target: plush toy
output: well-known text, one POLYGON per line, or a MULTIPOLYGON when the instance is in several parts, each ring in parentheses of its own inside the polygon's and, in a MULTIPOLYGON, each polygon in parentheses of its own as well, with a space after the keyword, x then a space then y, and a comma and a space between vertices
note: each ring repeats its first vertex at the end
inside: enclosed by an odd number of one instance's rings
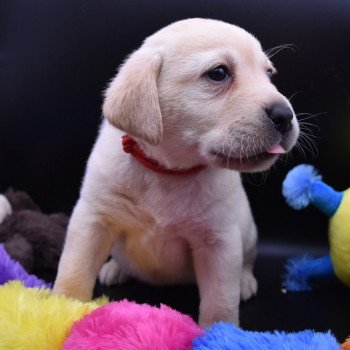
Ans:
POLYGON ((50 289, 38 288, 25 288, 20 281, 12 281, 0 287, 0 343, 2 349, 13 350, 25 350, 29 349, 44 350, 71 350, 87 349, 94 350, 104 349, 123 350, 152 350, 156 349, 169 350, 190 350, 192 341, 197 336, 203 334, 203 330, 189 317, 182 314, 165 306, 158 308, 126 301, 114 302, 102 307, 98 307, 107 303, 107 299, 103 298, 95 302, 84 303, 61 296, 51 294, 50 289))
POLYGON ((163 305, 159 308, 144 304, 140 305, 126 300, 120 302, 113 302, 94 311, 75 324, 69 336, 63 346, 62 350, 83 350, 87 349, 96 350, 100 349, 127 350, 190 350, 192 342, 196 337, 205 333, 191 318, 163 305))
POLYGON ((89 303, 85 303, 67 298, 62 295, 52 295, 50 289, 45 288, 45 283, 37 279, 34 275, 29 276, 19 264, 11 259, 0 244, 0 271, 1 283, 7 283, 0 287, 0 347, 9 350, 23 350, 32 349, 41 350, 78 349, 149 350, 157 349, 168 350, 190 350, 192 340, 197 336, 203 334, 203 330, 189 317, 163 305, 159 308, 126 301, 113 302, 103 307, 109 300, 104 297, 89 303), (31 286, 43 286, 40 288, 26 288, 24 284, 31 286), (21 281, 11 281, 15 276, 21 281))
POLYGON ((45 287, 49 288, 50 284, 46 283, 45 281, 41 280, 34 275, 29 275, 19 263, 10 258, 8 254, 4 248, 3 244, 0 244, 0 285, 2 285, 9 281, 16 280, 21 280, 24 286, 29 287, 45 287))
POLYGON ((0 339, 1 349, 14 350, 26 350, 30 349, 43 350, 60 350, 74 322, 78 320, 95 309, 99 306, 108 303, 106 298, 94 302, 84 303, 61 296, 51 294, 51 290, 43 288, 27 288, 19 281, 11 281, 0 287, 0 339))
POLYGON ((166 306, 154 307, 145 304, 141 305, 126 301, 114 302, 100 307, 108 301, 105 299, 88 303, 84 303, 61 296, 51 294, 50 290, 42 288, 25 288, 20 281, 12 281, 0 287, 0 347, 9 350, 25 350, 29 349, 44 350, 77 350, 81 349, 98 350, 209 350, 271 350, 275 349, 332 350, 339 349, 339 345, 330 333, 320 333, 309 331, 288 334, 283 332, 264 333, 245 331, 227 323, 220 323, 205 331, 200 328, 192 319, 166 306))
POLYGON ((308 330, 296 333, 274 332, 265 332, 245 331, 231 324, 225 323, 217 323, 207 330, 204 335, 194 340, 194 344, 192 350, 281 350, 293 350, 297 349, 308 350, 340 350, 339 345, 334 337, 330 332, 324 333, 315 332, 308 330))
POLYGON ((44 350, 77 350, 81 349, 98 350, 209 350, 269 350, 273 349, 334 350, 340 348, 335 339, 330 333, 317 333, 310 331, 288 334, 283 332, 265 333, 244 331, 230 324, 220 323, 205 331, 200 328, 191 318, 164 306, 158 308, 147 305, 138 305, 129 301, 114 302, 100 307, 108 301, 104 299, 88 303, 84 303, 61 296, 51 294, 50 289, 40 288, 27 288, 19 281, 12 281, 0 287, 0 340, 1 348, 9 350, 25 350, 29 349, 44 350))
POLYGON ((321 278, 325 278, 336 275, 338 279, 350 288, 350 189, 343 192, 338 192, 323 182, 321 177, 313 167, 309 165, 299 165, 290 171, 287 175, 284 181, 282 190, 288 204, 295 209, 299 209, 304 208, 311 203, 323 212, 330 218, 329 225, 329 232, 330 254, 326 256, 315 259, 305 256, 301 258, 294 258, 288 261, 286 266, 287 272, 284 280, 283 285, 287 290, 296 291, 307 290, 311 290, 311 282, 321 278))
POLYGON ((41 212, 39 208, 25 192, 9 190, 4 195, 0 195, 0 243, 3 243, 7 252, 12 258, 21 263, 27 272, 31 272, 34 270, 57 269, 59 259, 62 249, 64 241, 66 229, 68 224, 68 217, 63 213, 47 215, 41 212))
POLYGON ((347 338, 345 342, 342 344, 341 349, 344 350, 350 350, 350 337, 348 338, 347 338))

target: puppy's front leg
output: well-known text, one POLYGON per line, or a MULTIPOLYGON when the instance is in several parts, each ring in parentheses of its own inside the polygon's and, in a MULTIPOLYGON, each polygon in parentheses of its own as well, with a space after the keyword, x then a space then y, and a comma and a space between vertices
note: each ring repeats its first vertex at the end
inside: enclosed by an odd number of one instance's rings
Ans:
POLYGON ((200 303, 199 324, 203 327, 209 327, 213 322, 220 321, 235 322, 238 326, 239 320, 240 282, 242 270, 242 245, 240 232, 237 226, 232 232, 211 233, 206 235, 203 241, 197 243, 193 250, 193 257, 196 276, 200 297, 200 303))
POLYGON ((61 294, 84 301, 90 300, 91 298, 97 275, 103 264, 107 259, 113 243, 109 232, 108 225, 101 217, 91 213, 83 205, 78 203, 77 207, 75 208, 69 224, 66 241, 59 265, 57 277, 54 286, 53 292, 57 294, 61 294))

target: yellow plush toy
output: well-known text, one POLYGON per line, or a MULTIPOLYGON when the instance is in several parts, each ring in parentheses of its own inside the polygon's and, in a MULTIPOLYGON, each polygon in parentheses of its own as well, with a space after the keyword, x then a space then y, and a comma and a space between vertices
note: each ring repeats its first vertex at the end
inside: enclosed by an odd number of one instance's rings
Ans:
POLYGON ((329 238, 331 250, 331 256, 335 272, 338 278, 350 288, 350 188, 342 193, 343 195, 342 200, 337 210, 330 219, 329 228, 329 238))
POLYGON ((283 184, 283 193, 289 205, 295 209, 300 209, 306 207, 311 203, 319 209, 329 217, 329 233, 330 255, 325 256, 317 259, 311 259, 307 257, 303 257, 299 259, 291 259, 286 266, 287 272, 283 285, 288 290, 294 291, 311 290, 310 282, 314 279, 331 276, 335 274, 338 279, 350 288, 350 189, 340 192, 336 191, 331 187, 323 182, 321 177, 312 166, 303 164, 296 167, 289 172, 286 177, 283 184))
POLYGON ((85 303, 75 300, 69 299, 63 296, 51 294, 51 290, 43 288, 27 288, 19 281, 12 281, 0 287, 0 339, 1 349, 12 350, 26 350, 30 349, 41 350, 60 350, 74 322, 80 319, 85 315, 100 306, 108 303, 107 298, 102 298, 93 302, 85 303))

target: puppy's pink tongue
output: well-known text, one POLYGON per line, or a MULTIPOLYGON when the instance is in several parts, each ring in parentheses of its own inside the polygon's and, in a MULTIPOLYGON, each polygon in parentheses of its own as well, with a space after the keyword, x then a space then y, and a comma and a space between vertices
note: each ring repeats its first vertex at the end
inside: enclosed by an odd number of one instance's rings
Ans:
POLYGON ((283 147, 279 144, 276 145, 266 150, 267 153, 274 154, 282 154, 286 153, 286 152, 283 147))

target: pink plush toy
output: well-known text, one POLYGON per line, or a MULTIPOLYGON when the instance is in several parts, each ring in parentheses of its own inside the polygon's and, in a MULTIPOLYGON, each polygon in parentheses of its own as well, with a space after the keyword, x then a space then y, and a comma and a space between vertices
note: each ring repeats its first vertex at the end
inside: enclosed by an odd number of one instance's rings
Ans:
POLYGON ((97 309, 75 324, 64 344, 62 350, 108 349, 119 350, 152 350, 156 349, 169 350, 190 350, 194 338, 205 333, 190 317, 182 314, 164 305, 159 308, 145 304, 141 305, 125 300, 120 302, 113 302, 97 309))

